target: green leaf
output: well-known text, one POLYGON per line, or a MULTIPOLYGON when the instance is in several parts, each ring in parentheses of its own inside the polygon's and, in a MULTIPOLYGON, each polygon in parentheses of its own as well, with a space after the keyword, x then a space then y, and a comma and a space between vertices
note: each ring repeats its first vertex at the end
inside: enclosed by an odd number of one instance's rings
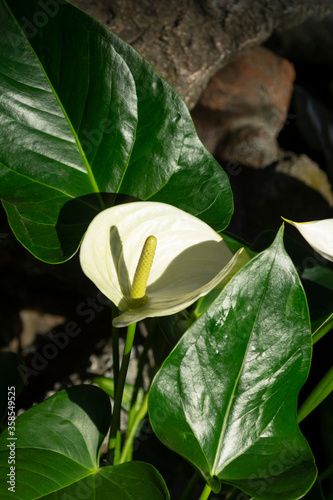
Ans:
POLYGON ((306 299, 295 269, 283 246, 283 230, 281 229, 273 245, 250 262, 232 279, 206 313, 187 331, 164 363, 154 380, 150 391, 149 410, 153 430, 164 444, 186 458, 199 469, 215 493, 219 490, 219 480, 236 486, 257 499, 266 500, 284 499, 291 500, 299 498, 306 493, 315 480, 316 470, 312 453, 298 426, 296 415, 298 394, 308 375, 311 356, 311 334, 306 299))
POLYGON ((232 195, 226 174, 198 139, 191 117, 182 99, 155 71, 141 55, 98 22, 63 0, 0 0, 0 171, 1 181, 0 194, 12 229, 23 245, 37 257, 51 263, 61 262, 71 257, 76 250, 89 222, 105 205, 99 193, 121 193, 145 200, 165 202, 180 208, 200 218, 217 230, 222 230, 229 222, 233 208, 232 195))
POLYGON ((116 498, 120 500, 153 498, 159 500, 164 500, 170 498, 163 480, 155 469, 148 464, 136 462, 115 466, 99 467, 99 454, 101 445, 108 429, 110 418, 110 405, 108 396, 99 388, 91 386, 77 386, 60 392, 22 414, 16 421, 15 442, 6 430, 0 437, 0 494, 2 500, 30 500, 37 499, 74 500, 81 498, 88 500, 105 500, 105 498, 116 498), (8 463, 10 443, 15 443, 15 492, 9 491, 7 482, 10 465, 8 463))

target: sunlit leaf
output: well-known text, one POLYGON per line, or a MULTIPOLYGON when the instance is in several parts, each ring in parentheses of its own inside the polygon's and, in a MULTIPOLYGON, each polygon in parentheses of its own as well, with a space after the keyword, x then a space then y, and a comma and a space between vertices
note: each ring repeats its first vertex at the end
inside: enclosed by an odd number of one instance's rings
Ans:
POLYGON ((194 464, 201 472, 214 491, 219 491, 219 480, 233 484, 259 500, 297 499, 305 494, 315 480, 316 470, 312 453, 298 426, 296 414, 298 393, 307 378, 311 355, 311 334, 306 299, 295 269, 283 246, 281 230, 272 246, 256 257, 235 276, 208 310, 184 335, 167 359, 155 378, 150 392, 149 411, 153 429, 162 442, 194 464))
POLYGON ((145 200, 166 202, 199 217, 218 231, 228 224, 233 208, 231 189, 226 174, 198 139, 191 117, 182 99, 155 71, 141 55, 99 23, 64 0, 0 0, 0 197, 3 201, 12 229, 20 242, 39 258, 48 262, 62 262, 74 254, 90 221, 109 201, 104 201, 98 193, 121 193, 145 200))
POLYGON ((0 495, 2 500, 32 500, 36 499, 71 500, 83 498, 87 500, 103 500, 110 498, 125 500, 132 498, 143 500, 150 498, 158 500, 169 500, 169 495, 163 480, 157 471, 151 465, 139 462, 135 462, 114 466, 99 467, 99 457, 101 444, 108 430, 110 419, 110 405, 108 396, 98 388, 90 386, 77 386, 60 392, 22 414, 16 421, 15 439, 5 430, 0 437, 0 495), (8 490, 11 485, 7 483, 9 470, 9 446, 12 442, 15 446, 15 492, 8 490))

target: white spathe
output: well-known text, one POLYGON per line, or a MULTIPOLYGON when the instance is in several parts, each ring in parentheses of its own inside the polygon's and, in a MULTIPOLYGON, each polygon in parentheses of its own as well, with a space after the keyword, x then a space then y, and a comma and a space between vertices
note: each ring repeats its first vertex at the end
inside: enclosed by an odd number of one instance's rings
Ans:
POLYGON ((287 219, 283 219, 287 222, 291 224, 298 229, 298 230, 306 240, 313 248, 317 252, 328 260, 333 261, 333 219, 329 219, 314 221, 299 223, 287 219))
POLYGON ((148 317, 171 315, 184 309, 209 292, 234 274, 248 259, 246 252, 239 251, 234 255, 220 236, 206 224, 188 213, 167 204, 156 202, 137 202, 117 206, 104 210, 95 217, 89 226, 82 242, 80 253, 80 263, 84 272, 95 284, 123 313, 113 320, 113 326, 123 327, 148 317), (138 308, 130 310, 130 293, 134 275, 145 240, 150 235, 157 237, 157 247, 147 285, 146 293, 149 301, 138 308))

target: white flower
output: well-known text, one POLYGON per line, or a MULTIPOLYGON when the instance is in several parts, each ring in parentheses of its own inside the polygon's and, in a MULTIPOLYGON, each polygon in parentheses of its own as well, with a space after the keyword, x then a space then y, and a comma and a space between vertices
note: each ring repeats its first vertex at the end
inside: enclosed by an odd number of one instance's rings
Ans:
POLYGON ((83 271, 95 284, 123 313, 112 321, 115 327, 125 326, 148 317, 171 315, 182 310, 213 289, 225 284, 227 276, 231 277, 248 259, 246 252, 240 251, 234 256, 222 238, 206 224, 190 214, 167 204, 154 202, 135 202, 106 209, 95 217, 89 226, 83 240, 80 252, 80 261, 83 271), (133 279, 145 240, 152 235, 157 238, 157 246, 148 280, 146 291, 147 302, 134 308, 130 298, 133 279))
POLYGON ((298 229, 302 235, 313 248, 317 252, 328 260, 333 261, 333 219, 329 219, 299 223, 287 219, 283 219, 288 222, 298 229))

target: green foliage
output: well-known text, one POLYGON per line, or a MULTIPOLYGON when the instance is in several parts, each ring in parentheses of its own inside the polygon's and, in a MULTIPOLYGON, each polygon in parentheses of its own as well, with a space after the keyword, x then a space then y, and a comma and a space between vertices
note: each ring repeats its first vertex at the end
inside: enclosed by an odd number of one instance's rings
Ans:
POLYGON ((273 245, 255 258, 237 274, 209 309, 185 334, 162 366, 151 387, 149 402, 150 417, 154 431, 163 443, 192 462, 201 472, 214 491, 218 492, 220 487, 217 479, 238 486, 255 498, 268 500, 277 499, 282 494, 285 499, 299 499, 311 486, 317 475, 311 451, 297 424, 296 411, 298 393, 308 374, 311 355, 311 336, 308 311, 304 292, 291 261, 283 248, 281 229, 273 245))
POLYGON ((88 386, 77 386, 58 393, 37 406, 30 409, 16 420, 15 442, 5 430, 0 437, 0 490, 2 500, 19 499, 23 500, 44 499, 74 500, 83 497, 89 500, 103 500, 107 498, 116 498, 120 500, 126 500, 131 497, 140 500, 151 498, 158 500, 168 500, 169 496, 163 480, 159 474, 151 465, 137 462, 99 468, 99 457, 101 444, 108 430, 110 417, 110 403, 105 393, 96 387, 88 386), (16 443, 16 484, 15 493, 8 491, 4 472, 8 472, 8 443, 16 443))
POLYGON ((97 213, 110 202, 97 193, 121 193, 145 200, 166 202, 198 216, 217 230, 223 229, 229 222, 233 207, 231 189, 225 173, 200 142, 187 108, 177 93, 162 79, 142 56, 95 20, 64 1, 53 2, 53 13, 49 13, 47 0, 0 0, 0 122, 2 126, 0 137, 0 193, 11 227, 21 243, 39 259, 52 263, 65 261, 75 253, 88 224, 97 213))
MULTIPOLYGON (((303 281, 304 289, 283 244, 283 228, 270 246, 272 235, 262 235, 250 248, 228 234, 225 239, 234 252, 244 245, 252 259, 232 279, 221 292, 214 290, 186 311, 144 323, 149 332, 134 385, 124 384, 135 330, 132 324, 132 339, 126 341, 123 360, 120 365, 118 338, 113 337, 114 379, 99 377, 94 380, 101 387, 79 386, 62 391, 23 413, 15 422, 15 493, 8 490, 10 428, 0 435, 0 497, 5 500, 59 499, 169 499, 169 492, 159 472, 149 463, 131 462, 134 438, 147 411, 147 387, 143 388, 141 378, 151 343, 163 348, 159 324, 174 349, 157 371, 149 396, 149 414, 155 435, 167 446, 190 462, 207 483, 200 500, 207 499, 211 489, 218 494, 222 482, 238 488, 258 500, 324 498, 311 450, 297 423, 297 397, 309 373, 311 358, 311 327, 314 343, 331 330, 333 310, 333 272, 318 263, 311 269, 305 267, 305 250, 288 240, 287 249, 303 281), (103 462, 101 447, 112 421, 113 431, 108 457, 115 465, 103 462), (125 445, 120 434, 120 406, 130 413, 125 445), (116 399, 119 412, 112 420, 109 396, 116 399)), ((183 101, 140 54, 96 21, 64 0, 0 0, 0 196, 17 239, 38 258, 48 263, 60 263, 70 258, 76 251, 90 221, 105 207, 138 199, 165 202, 198 217, 220 232, 228 225, 233 209, 232 194, 226 174, 198 139, 191 117, 183 101)), ((0 354, 1 391, 0 412, 6 413, 8 388, 13 385, 18 395, 23 386, 18 369, 22 361, 10 352, 0 354)), ((301 407, 299 420, 306 417, 332 390, 332 368, 301 407)))

